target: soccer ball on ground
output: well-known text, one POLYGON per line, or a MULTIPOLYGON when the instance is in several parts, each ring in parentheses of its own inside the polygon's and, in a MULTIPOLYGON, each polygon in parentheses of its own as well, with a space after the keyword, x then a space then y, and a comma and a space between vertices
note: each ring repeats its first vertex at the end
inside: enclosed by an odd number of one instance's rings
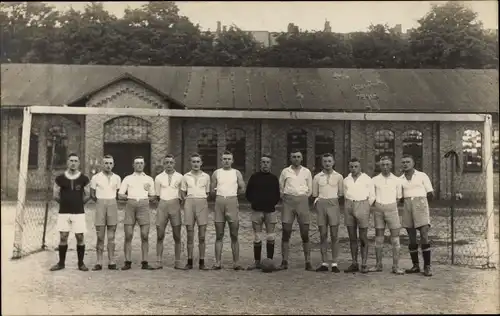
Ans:
POLYGON ((261 268, 262 272, 266 273, 270 273, 271 272, 276 271, 276 267, 272 259, 266 258, 261 262, 261 268))

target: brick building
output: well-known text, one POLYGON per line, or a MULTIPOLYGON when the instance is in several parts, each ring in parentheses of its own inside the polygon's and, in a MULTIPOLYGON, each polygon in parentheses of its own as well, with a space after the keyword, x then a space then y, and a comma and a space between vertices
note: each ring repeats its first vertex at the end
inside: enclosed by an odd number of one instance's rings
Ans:
POLYGON ((337 171, 347 175, 347 161, 352 157, 360 157, 365 173, 373 174, 376 168, 375 161, 381 154, 394 157, 396 174, 400 172, 400 157, 407 151, 417 157, 418 168, 428 173, 441 197, 447 192, 447 167, 443 157, 448 150, 455 149, 459 154, 463 171, 459 177, 460 189, 464 195, 484 192, 484 168, 482 138, 483 124, 474 122, 332 121, 277 120, 267 119, 253 120, 243 118, 251 110, 317 112, 438 113, 488 113, 494 116, 494 145, 495 193, 498 194, 498 70, 308 69, 190 67, 157 67, 23 64, 2 64, 1 69, 1 124, 2 146, 1 181, 2 193, 14 198, 17 189, 23 107, 32 105, 82 107, 198 109, 221 109, 240 112, 242 119, 121 116, 33 115, 31 134, 28 177, 29 192, 44 190, 53 174, 63 170, 67 153, 76 152, 82 156, 82 169, 89 174, 104 153, 114 154, 116 163, 115 171, 121 175, 131 172, 132 156, 144 155, 149 163, 147 171, 155 175, 160 169, 161 158, 169 151, 177 156, 179 171, 187 172, 189 153, 198 152, 204 156, 204 168, 209 172, 220 166, 220 155, 226 147, 235 153, 235 166, 242 171, 247 179, 258 167, 259 156, 265 152, 274 155, 273 173, 278 173, 287 163, 287 151, 293 147, 302 149, 307 167, 314 171, 319 171, 319 156, 326 151, 335 153, 337 171), (53 150, 55 171, 51 174, 47 171, 53 150), (64 141, 53 142, 52 135, 56 132, 64 135, 64 141))

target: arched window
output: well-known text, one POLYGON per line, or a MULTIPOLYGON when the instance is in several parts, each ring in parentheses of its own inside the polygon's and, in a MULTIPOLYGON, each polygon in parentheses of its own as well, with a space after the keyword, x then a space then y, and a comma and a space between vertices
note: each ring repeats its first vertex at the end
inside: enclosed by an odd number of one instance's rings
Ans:
POLYGON ((476 130, 466 130, 463 134, 462 141, 463 163, 463 171, 468 172, 478 172, 482 171, 482 136, 480 132, 476 130))
MULTIPOLYGON (((36 131, 32 129, 30 133, 30 139, 28 161, 28 168, 31 169, 37 169, 38 167, 38 146, 39 138, 38 131, 36 131)), ((19 140, 18 144, 19 152, 18 169, 20 165, 20 161, 22 142, 22 126, 21 128, 20 126, 18 136, 19 134, 19 140)))
POLYGON ((494 171, 498 172, 500 170, 499 153, 499 130, 494 130, 492 139, 493 138, 492 142, 493 150, 493 163, 494 171))
POLYGON ((218 161, 218 138, 217 131, 212 128, 202 128, 199 133, 198 142, 197 141, 198 152, 201 156, 203 161, 202 169, 207 173, 211 174, 217 169, 218 161))
POLYGON ((303 158, 302 165, 307 167, 307 131, 300 129, 293 129, 288 132, 287 139, 287 163, 291 162, 290 161, 291 150, 299 150, 302 154, 303 158))
POLYGON ((245 173, 246 157, 246 135, 244 130, 240 129, 231 129, 226 131, 226 149, 232 152, 234 160, 233 167, 239 171, 244 174, 245 173))
POLYGON ((393 163, 393 173, 394 171, 394 160, 395 144, 395 140, 394 133, 389 130, 380 130, 376 131, 374 136, 375 140, 374 148, 375 150, 375 172, 376 174, 380 172, 379 162, 381 157, 385 156, 390 157, 393 163))
POLYGON ((317 173, 322 170, 322 155, 326 153, 330 153, 334 155, 335 150, 335 146, 334 131, 326 129, 321 129, 316 132, 315 139, 315 167, 314 171, 317 173))
POLYGON ((68 153, 67 149, 68 145, 68 139, 66 131, 64 127, 59 125, 49 127, 47 138, 47 148, 46 161, 47 169, 60 168, 66 168, 66 161, 68 153))
POLYGON ((408 130, 403 133, 402 141, 403 143, 403 154, 408 154, 413 156, 415 161, 415 169, 422 171, 423 165, 423 135, 421 131, 415 130, 408 130))
POLYGON ((150 142, 151 136, 151 123, 141 118, 130 116, 121 116, 108 121, 104 125, 104 143, 146 143, 150 142))

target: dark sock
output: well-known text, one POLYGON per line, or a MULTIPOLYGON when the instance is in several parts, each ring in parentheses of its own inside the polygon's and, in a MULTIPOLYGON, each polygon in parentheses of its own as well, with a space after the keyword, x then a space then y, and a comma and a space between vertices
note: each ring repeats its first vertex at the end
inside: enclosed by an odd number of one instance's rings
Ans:
POLYGON ((418 249, 418 245, 416 244, 411 244, 408 246, 411 258, 413 265, 417 265, 419 264, 418 249))
POLYGON ((66 255, 68 249, 68 245, 59 245, 58 252, 59 250, 59 264, 61 265, 65 265, 66 255))
POLYGON ((273 241, 267 241, 266 246, 267 258, 272 259, 273 259, 274 254, 274 250, 275 242, 273 241))
POLYGON ((188 260, 187 264, 191 266, 193 265, 193 259, 188 259, 188 260))
POLYGON ((262 242, 260 241, 258 242, 254 242, 254 260, 256 261, 260 261, 261 259, 262 246, 262 242))
POLYGON ((199 265, 202 266, 205 264, 204 259, 199 259, 199 265))
POLYGON ((431 263, 431 253, 430 244, 422 244, 421 246, 422 254, 424 262, 424 266, 429 266, 431 263))
POLYGON ((82 265, 84 262, 85 249, 85 245, 77 245, 77 249, 78 265, 82 265))

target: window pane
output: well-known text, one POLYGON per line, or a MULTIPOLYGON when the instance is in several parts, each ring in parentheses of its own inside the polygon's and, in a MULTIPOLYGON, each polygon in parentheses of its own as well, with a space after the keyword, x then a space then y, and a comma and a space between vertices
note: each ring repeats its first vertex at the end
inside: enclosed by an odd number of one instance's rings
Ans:
POLYGON ((239 170, 243 174, 245 173, 246 157, 246 138, 245 131, 240 129, 231 129, 226 132, 226 149, 232 152, 234 160, 233 167, 239 170))
MULTIPOLYGON (((28 163, 28 168, 30 168, 34 169, 38 168, 38 142, 39 138, 37 132, 31 131, 30 136, 29 154, 28 163)), ((22 128, 19 128, 19 152, 18 169, 20 165, 21 148, 22 144, 22 128)))
POLYGON ((290 155, 292 150, 299 150, 302 154, 303 158, 302 165, 307 167, 307 132, 301 129, 296 129, 288 132, 287 139, 287 163, 291 162, 290 161, 290 155))
POLYGON ((423 167, 423 135, 420 131, 414 130, 410 130, 403 133, 403 154, 408 154, 413 156, 415 161, 415 168, 421 171, 423 167))
POLYGON ((335 145, 334 132, 331 130, 322 129, 317 132, 315 136, 315 167, 314 172, 319 173, 322 169, 322 155, 326 153, 330 153, 334 155, 335 145))
POLYGON ((105 123, 104 130, 104 142, 115 143, 125 142, 130 143, 132 142, 137 143, 145 143, 150 142, 150 123, 143 119, 135 117, 129 116, 123 116, 111 120, 105 123))
POLYGON ((52 168, 63 168, 66 166, 67 150, 68 143, 67 136, 65 129, 61 126, 52 126, 49 130, 47 140, 47 147, 46 164, 48 169, 52 168), (55 146, 54 153, 53 165, 51 166, 52 159, 52 155, 53 148, 55 146))
POLYGON ((464 166, 463 167, 464 171, 482 171, 482 136, 480 132, 476 130, 465 130, 462 139, 463 162, 464 166))
POLYGON ((390 158, 393 162, 392 167, 392 172, 394 172, 394 162, 395 140, 394 133, 389 130, 381 130, 374 133, 375 142, 374 146, 375 152, 375 172, 376 174, 380 173, 379 161, 381 157, 386 156, 390 158))
POLYGON ((218 161, 217 144, 217 133, 215 129, 209 128, 202 128, 199 135, 198 142, 198 153, 202 156, 203 164, 202 168, 206 173, 212 174, 217 168, 218 161))

